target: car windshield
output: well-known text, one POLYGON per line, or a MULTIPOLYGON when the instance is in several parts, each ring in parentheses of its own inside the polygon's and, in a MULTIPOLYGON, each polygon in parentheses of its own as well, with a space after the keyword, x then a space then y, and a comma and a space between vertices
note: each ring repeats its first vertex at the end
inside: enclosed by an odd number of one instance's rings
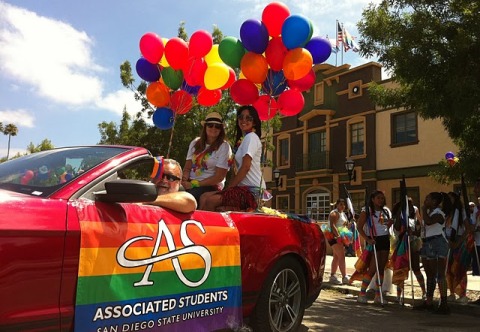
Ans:
POLYGON ((0 164, 0 188, 38 196, 45 197, 57 190, 74 178, 114 156, 127 150, 126 148, 108 147, 97 146, 95 147, 84 147, 62 148, 39 152, 8 161, 0 164))

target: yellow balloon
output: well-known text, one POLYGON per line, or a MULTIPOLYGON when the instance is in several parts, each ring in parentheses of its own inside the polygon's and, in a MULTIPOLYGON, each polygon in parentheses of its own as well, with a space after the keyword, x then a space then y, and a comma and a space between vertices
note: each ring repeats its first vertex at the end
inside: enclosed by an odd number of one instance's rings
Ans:
POLYGON ((219 46, 218 44, 214 44, 212 47, 212 48, 209 53, 205 56, 205 61, 207 64, 209 66, 215 63, 223 63, 220 57, 218 50, 219 46))
MULTIPOLYGON (((165 52, 162 56, 162 57, 159 63, 162 67, 168 67, 170 66, 165 56, 165 52)), ((164 47, 167 43, 169 39, 165 38, 161 37, 163 38, 161 38, 164 45, 164 47)))
POLYGON ((228 66, 223 63, 218 62, 208 66, 204 78, 204 82, 205 86, 208 90, 212 90, 219 89, 226 84, 228 80, 230 75, 229 71, 228 66))

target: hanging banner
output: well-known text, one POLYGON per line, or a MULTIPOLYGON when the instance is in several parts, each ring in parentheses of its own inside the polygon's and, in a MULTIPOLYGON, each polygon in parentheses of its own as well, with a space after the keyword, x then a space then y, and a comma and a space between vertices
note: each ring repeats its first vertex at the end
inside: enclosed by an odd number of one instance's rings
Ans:
POLYGON ((100 212, 93 205, 80 208, 81 246, 75 312, 75 331, 213 331, 218 329, 239 327, 242 322, 240 248, 239 235, 237 229, 228 225, 218 213, 216 219, 209 216, 209 220, 181 219, 163 209, 141 205, 111 214, 125 220, 114 221, 112 217, 104 218, 105 210, 100 212))

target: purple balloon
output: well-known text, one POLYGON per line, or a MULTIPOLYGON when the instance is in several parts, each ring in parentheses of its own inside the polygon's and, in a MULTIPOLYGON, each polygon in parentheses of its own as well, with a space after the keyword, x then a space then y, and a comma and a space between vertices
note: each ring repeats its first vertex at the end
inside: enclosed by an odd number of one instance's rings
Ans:
POLYGON ((313 64, 319 64, 325 61, 330 57, 332 50, 331 43, 326 39, 318 36, 310 39, 310 41, 305 45, 305 49, 306 49, 311 53, 313 60, 313 64))
POLYGON ((159 80, 161 76, 159 67, 157 64, 153 64, 144 58, 139 58, 136 64, 136 71, 139 76, 139 77, 148 82, 154 82, 159 80))
POLYGON ((450 151, 445 154, 445 159, 453 159, 455 156, 453 152, 450 151))
POLYGON ((241 41, 243 45, 248 51, 253 52, 258 54, 262 54, 266 49, 268 45, 269 40, 269 36, 268 31, 264 23, 258 20, 251 19, 247 20, 241 25, 240 32, 241 41))
POLYGON ((157 127, 162 130, 167 130, 173 127, 174 121, 174 113, 172 109, 165 107, 159 107, 161 108, 157 108, 153 115, 152 119, 156 127, 157 127))
POLYGON ((188 93, 193 96, 197 96, 198 93, 201 87, 202 86, 192 86, 190 85, 184 80, 181 86, 181 90, 183 90, 187 92, 188 93))

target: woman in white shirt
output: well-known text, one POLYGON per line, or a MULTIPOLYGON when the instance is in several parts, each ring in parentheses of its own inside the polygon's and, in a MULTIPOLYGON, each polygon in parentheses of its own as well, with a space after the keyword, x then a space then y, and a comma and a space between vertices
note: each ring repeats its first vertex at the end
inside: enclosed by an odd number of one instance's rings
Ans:
POLYGON ((182 186, 195 197, 198 207, 200 204, 200 199, 201 195, 207 192, 222 190, 224 186, 226 176, 233 158, 233 155, 229 144, 225 139, 226 136, 222 117, 218 112, 212 112, 207 115, 206 119, 202 123, 203 127, 200 136, 196 138, 190 143, 184 168, 182 178, 182 186))
POLYGON ((425 302, 421 305, 413 308, 417 310, 434 310, 439 314, 449 314, 449 309, 447 303, 447 285, 445 276, 446 262, 446 258, 448 254, 448 243, 444 231, 446 218, 450 215, 452 208, 452 204, 447 194, 443 192, 432 192, 426 196, 422 210, 422 214, 425 226, 425 239, 420 254, 427 278, 427 292, 425 302), (441 304, 435 309, 433 307, 433 296, 436 286, 437 281, 441 298, 441 304))

